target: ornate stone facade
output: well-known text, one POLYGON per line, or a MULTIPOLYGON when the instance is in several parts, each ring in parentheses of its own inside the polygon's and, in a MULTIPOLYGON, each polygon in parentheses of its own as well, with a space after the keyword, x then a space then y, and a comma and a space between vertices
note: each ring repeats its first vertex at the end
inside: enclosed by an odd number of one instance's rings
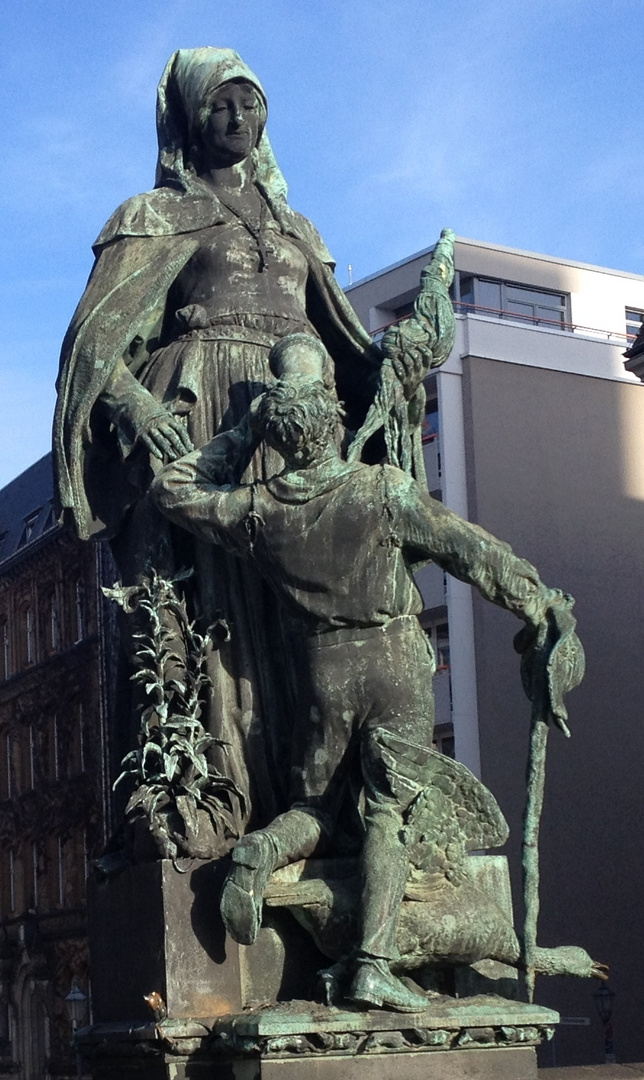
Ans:
POLYGON ((25 1080, 76 1075, 70 1047, 71 1028, 64 1001, 74 982, 88 993, 85 899, 86 865, 104 847, 110 803, 106 703, 101 674, 109 660, 104 644, 113 637, 103 620, 110 617, 98 587, 105 573, 106 553, 98 546, 82 543, 55 521, 52 506, 51 460, 47 455, 0 492, 0 836, 0 917, 3 933, 0 945, 0 1075, 13 1073, 25 1080))

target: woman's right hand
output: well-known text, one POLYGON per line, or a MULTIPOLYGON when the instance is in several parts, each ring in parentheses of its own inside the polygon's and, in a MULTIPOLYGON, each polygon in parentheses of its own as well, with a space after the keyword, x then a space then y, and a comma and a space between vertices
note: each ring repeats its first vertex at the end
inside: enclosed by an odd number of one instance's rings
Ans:
POLYGON ((119 359, 106 383, 99 400, 109 420, 117 430, 122 453, 125 458, 130 454, 135 445, 143 445, 155 458, 172 461, 192 451, 194 447, 180 416, 170 411, 139 383, 126 366, 123 360, 119 359))
POLYGON ((155 414, 137 429, 135 442, 144 445, 152 455, 161 460, 173 461, 194 450, 193 444, 180 418, 171 414, 165 409, 162 413, 155 414))

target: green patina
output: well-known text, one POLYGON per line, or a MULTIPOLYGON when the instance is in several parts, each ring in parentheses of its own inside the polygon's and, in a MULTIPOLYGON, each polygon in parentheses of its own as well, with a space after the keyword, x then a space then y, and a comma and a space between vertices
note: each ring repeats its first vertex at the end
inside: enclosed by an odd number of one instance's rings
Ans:
POLYGON ((289 208, 284 181, 266 136, 266 98, 260 82, 232 49, 194 49, 175 52, 158 87, 159 151, 156 188, 127 202, 114 214, 95 243, 96 264, 63 346, 54 439, 59 505, 83 536, 108 537, 123 582, 111 594, 123 607, 122 636, 142 702, 140 746, 125 759, 124 769, 136 784, 126 812, 132 828, 128 857, 217 857, 235 845, 220 910, 231 936, 250 945, 259 930, 264 902, 293 912, 333 963, 320 974, 327 1000, 343 999, 412 1012, 425 1007, 432 987, 422 972, 492 958, 526 971, 530 998, 536 971, 599 976, 601 966, 576 947, 546 950, 537 947, 539 821, 542 807, 547 729, 554 723, 567 733, 564 696, 584 675, 570 596, 542 584, 536 569, 497 539, 427 495, 420 438, 425 376, 446 361, 454 344, 455 320, 448 290, 454 275, 454 233, 444 230, 424 271, 412 314, 373 345, 334 279, 332 258, 311 223, 289 208), (412 571, 430 560, 524 621, 515 643, 533 716, 524 835, 525 929, 517 936, 493 875, 486 877, 470 853, 503 844, 508 830, 493 796, 466 768, 432 751, 434 660, 417 618, 423 606, 412 571), (412 969, 421 983, 414 991, 398 976, 412 969))

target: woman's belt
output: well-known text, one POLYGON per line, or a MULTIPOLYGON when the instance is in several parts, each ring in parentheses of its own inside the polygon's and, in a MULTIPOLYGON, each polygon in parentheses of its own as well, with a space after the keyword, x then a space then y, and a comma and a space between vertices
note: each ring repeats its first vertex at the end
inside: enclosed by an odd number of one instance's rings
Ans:
POLYGON ((176 315, 177 327, 181 332, 173 340, 178 341, 203 340, 219 341, 226 340, 255 344, 270 348, 278 340, 290 334, 301 333, 317 336, 311 325, 307 322, 284 316, 259 313, 229 313, 209 318, 205 309, 198 305, 192 305, 188 308, 181 309, 176 315))

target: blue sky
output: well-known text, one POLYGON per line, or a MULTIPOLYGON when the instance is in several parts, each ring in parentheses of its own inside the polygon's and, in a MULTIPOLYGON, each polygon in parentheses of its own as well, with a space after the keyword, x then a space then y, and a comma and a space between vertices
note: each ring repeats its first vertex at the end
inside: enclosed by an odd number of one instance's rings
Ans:
POLYGON ((445 224, 466 236, 644 274, 644 142, 642 138, 639 48, 644 26, 643 0, 259 0, 5 0, 1 18, 0 111, 4 119, 0 293, 3 305, 0 375, 4 422, 0 426, 0 486, 48 450, 60 342, 91 267, 90 245, 108 216, 126 197, 152 186, 155 160, 154 105, 156 82, 173 49, 208 44, 234 47, 258 74, 269 96, 269 135, 290 188, 290 203, 314 221, 337 259, 339 281, 346 285, 349 262, 357 279, 431 244, 445 224))

